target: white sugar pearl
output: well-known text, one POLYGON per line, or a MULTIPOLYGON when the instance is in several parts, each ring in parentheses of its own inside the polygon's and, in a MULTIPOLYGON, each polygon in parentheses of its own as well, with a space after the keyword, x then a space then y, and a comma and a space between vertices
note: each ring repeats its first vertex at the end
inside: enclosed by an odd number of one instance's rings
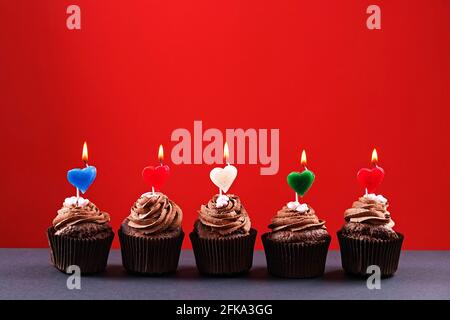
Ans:
POLYGON ((63 205, 67 207, 69 207, 75 205, 77 201, 77 197, 73 196, 71 197, 65 198, 64 203, 63 205))
POLYGON ((308 210, 308 208, 307 204, 302 204, 298 206, 297 205, 296 211, 300 212, 301 213, 307 212, 308 210))
POLYGON ((296 209, 300 204, 300 203, 296 201, 291 201, 293 202, 289 202, 287 205, 288 208, 291 209, 296 209))
POLYGON ((366 194, 365 193, 364 198, 374 201, 379 202, 384 204, 387 203, 388 200, 384 197, 381 195, 377 195, 373 193, 369 193, 371 194, 366 194))
POLYGON ((384 197, 381 195, 377 195, 377 200, 382 203, 387 203, 388 200, 384 197))
POLYGON ((76 206, 83 207, 89 204, 89 200, 81 197, 77 198, 76 196, 74 196, 66 198, 63 204, 65 207, 69 207, 76 206))
POLYGON ((85 199, 81 197, 78 200, 78 206, 83 207, 89 204, 89 200, 87 199, 85 199))
POLYGON ((227 205, 227 203, 223 202, 217 202, 216 204, 216 208, 221 208, 227 205))
POLYGON ((217 198, 217 202, 227 202, 229 201, 229 197, 225 195, 221 195, 217 198))

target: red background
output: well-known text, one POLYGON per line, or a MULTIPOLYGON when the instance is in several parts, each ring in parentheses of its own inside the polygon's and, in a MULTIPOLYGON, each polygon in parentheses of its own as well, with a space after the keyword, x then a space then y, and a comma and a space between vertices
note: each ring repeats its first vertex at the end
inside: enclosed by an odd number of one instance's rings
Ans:
MULTIPOLYGON (((91 164, 98 168, 98 178, 86 195, 110 215, 115 229, 127 215, 134 200, 147 189, 140 176, 143 166, 156 163, 157 146, 163 142, 167 153, 173 148, 169 135, 176 128, 192 129, 194 120, 202 120, 204 128, 280 128, 280 171, 274 176, 259 176, 259 166, 240 165, 238 178, 231 191, 240 195, 251 216, 254 227, 262 233, 277 210, 293 197, 284 176, 298 168, 301 148, 307 149, 310 169, 316 173, 316 181, 305 199, 327 223, 331 235, 343 224, 343 212, 362 192, 355 179, 356 170, 369 164, 371 149, 376 146, 387 175, 379 191, 389 199, 397 230, 405 233, 405 249, 450 249, 449 214, 446 203, 450 189, 449 165, 450 2, 446 0, 418 1, 259 1, 255 0, 81 1, 11 1, 0 0, 0 88, 2 147, 0 162, 2 168, 0 230, 0 247, 46 247, 45 231, 65 198, 75 192, 65 179, 67 169, 81 166, 80 154, 83 141, 88 140, 91 164), (71 31, 66 28, 66 6, 77 3, 82 9, 82 31, 71 31), (382 8, 382 30, 369 31, 366 27, 366 6, 375 3, 382 8)), ((164 191, 184 210, 184 230, 190 231, 198 209, 216 190, 208 179, 211 165, 172 165, 172 176, 164 191)), ((190 247, 189 239, 185 239, 184 248, 190 247)), ((338 248, 335 238, 331 247, 338 248)))

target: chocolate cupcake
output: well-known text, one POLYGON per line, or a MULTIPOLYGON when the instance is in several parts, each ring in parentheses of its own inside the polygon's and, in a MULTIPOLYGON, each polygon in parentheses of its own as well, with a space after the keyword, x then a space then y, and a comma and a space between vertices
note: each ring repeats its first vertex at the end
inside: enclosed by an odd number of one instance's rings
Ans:
POLYGON ((122 259, 123 265, 128 272, 149 275, 155 275, 175 272, 177 268, 184 234, 181 227, 182 217, 182 209, 162 193, 149 192, 144 194, 136 201, 131 209, 131 213, 123 222, 119 231, 119 237, 121 245, 122 259))
POLYGON ((366 194, 353 203, 352 208, 345 210, 344 217, 346 222, 337 234, 340 244, 342 264, 343 268, 347 273, 362 276, 367 275, 367 267, 374 265, 378 266, 381 272, 381 276, 385 277, 393 275, 396 271, 398 266, 403 239, 403 235, 393 230, 394 222, 391 218, 389 211, 387 211, 388 205, 387 199, 380 195, 370 194, 366 194))
POLYGON ((86 199, 79 197, 71 197, 65 199, 63 206, 58 212, 56 217, 53 221, 53 226, 47 229, 47 234, 51 252, 51 260, 55 267, 62 272, 66 272, 68 266, 75 265, 79 267, 82 274, 89 274, 103 271, 106 266, 109 253, 114 234, 109 223, 110 218, 108 213, 100 211, 93 203, 86 199))
POLYGON ((251 224, 250 219, 238 196, 230 194, 231 195, 216 195, 209 201, 207 205, 202 205, 199 211, 199 216, 195 223, 194 230, 190 235, 196 262, 198 270, 203 274, 218 275, 230 275, 248 272, 252 266, 253 254, 253 250, 256 237, 256 230, 251 228, 251 224))
POLYGON ((324 273, 327 253, 331 238, 326 229, 325 225, 325 221, 319 219, 316 215, 314 209, 305 204, 300 204, 297 202, 291 202, 279 210, 269 226, 272 231, 262 235, 262 239, 265 251, 268 269, 269 273, 276 276, 291 278, 308 278, 320 276, 324 273))

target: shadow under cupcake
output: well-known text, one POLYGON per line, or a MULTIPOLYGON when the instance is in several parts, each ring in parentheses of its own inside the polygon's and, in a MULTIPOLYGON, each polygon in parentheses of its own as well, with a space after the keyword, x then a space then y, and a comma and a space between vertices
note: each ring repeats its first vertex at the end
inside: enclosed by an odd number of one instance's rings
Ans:
POLYGON ((108 213, 100 211, 93 203, 86 199, 79 197, 70 197, 65 200, 63 206, 58 212, 57 216, 53 221, 53 225, 47 231, 47 235, 50 248, 51 260, 52 264, 59 270, 65 273, 68 267, 74 265, 78 266, 82 274, 90 274, 100 272, 105 270, 110 249, 114 236, 112 229, 109 223, 110 218, 108 213))
POLYGON ((251 224, 250 219, 238 196, 230 194, 228 195, 216 195, 209 201, 207 205, 202 205, 199 211, 199 216, 194 225, 194 230, 190 234, 197 267, 200 273, 208 275, 225 276, 235 275, 245 273, 251 269, 253 260, 253 250, 257 233, 255 229, 251 228, 251 224))
POLYGON ((358 276, 368 276, 367 272, 367 268, 374 265, 380 267, 381 277, 388 277, 393 275, 396 271, 398 267, 403 239, 403 235, 393 230, 394 223, 390 216, 389 210, 387 211, 388 203, 386 199, 380 195, 370 194, 366 194, 353 203, 352 208, 346 210, 344 216, 346 222, 337 234, 339 241, 341 254, 342 266, 346 273, 358 276))
POLYGON ((179 259, 184 235, 181 225, 182 219, 182 210, 164 194, 148 192, 144 194, 136 201, 131 209, 130 215, 124 220, 119 231, 123 266, 130 273, 146 275, 158 275, 175 272, 178 266, 179 259))
POLYGON ((280 277, 293 278, 310 278, 323 275, 327 256, 328 249, 331 239, 325 227, 325 221, 318 219, 313 209, 305 204, 300 204, 297 202, 291 202, 279 210, 269 226, 272 231, 262 235, 262 239, 266 256, 268 270, 270 274, 280 277))

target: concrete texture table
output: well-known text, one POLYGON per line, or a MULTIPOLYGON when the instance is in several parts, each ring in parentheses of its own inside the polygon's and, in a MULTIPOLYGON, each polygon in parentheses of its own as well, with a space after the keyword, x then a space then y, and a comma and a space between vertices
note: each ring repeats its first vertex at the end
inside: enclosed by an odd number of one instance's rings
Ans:
POLYGON ((49 253, 47 249, 0 249, 0 299, 183 299, 346 299, 450 299, 450 251, 403 251, 399 268, 394 277, 381 280, 381 289, 368 290, 365 280, 349 277, 342 272, 339 251, 329 251, 326 270, 324 277, 313 279, 280 279, 268 275, 263 251, 255 251, 254 264, 249 274, 232 278, 219 278, 205 277, 198 274, 192 251, 186 250, 181 254, 178 272, 173 275, 161 277, 145 277, 129 275, 122 268, 120 250, 111 250, 107 270, 102 274, 91 276, 83 276, 81 280, 81 290, 68 290, 66 284, 68 276, 56 270, 49 262, 49 253))

